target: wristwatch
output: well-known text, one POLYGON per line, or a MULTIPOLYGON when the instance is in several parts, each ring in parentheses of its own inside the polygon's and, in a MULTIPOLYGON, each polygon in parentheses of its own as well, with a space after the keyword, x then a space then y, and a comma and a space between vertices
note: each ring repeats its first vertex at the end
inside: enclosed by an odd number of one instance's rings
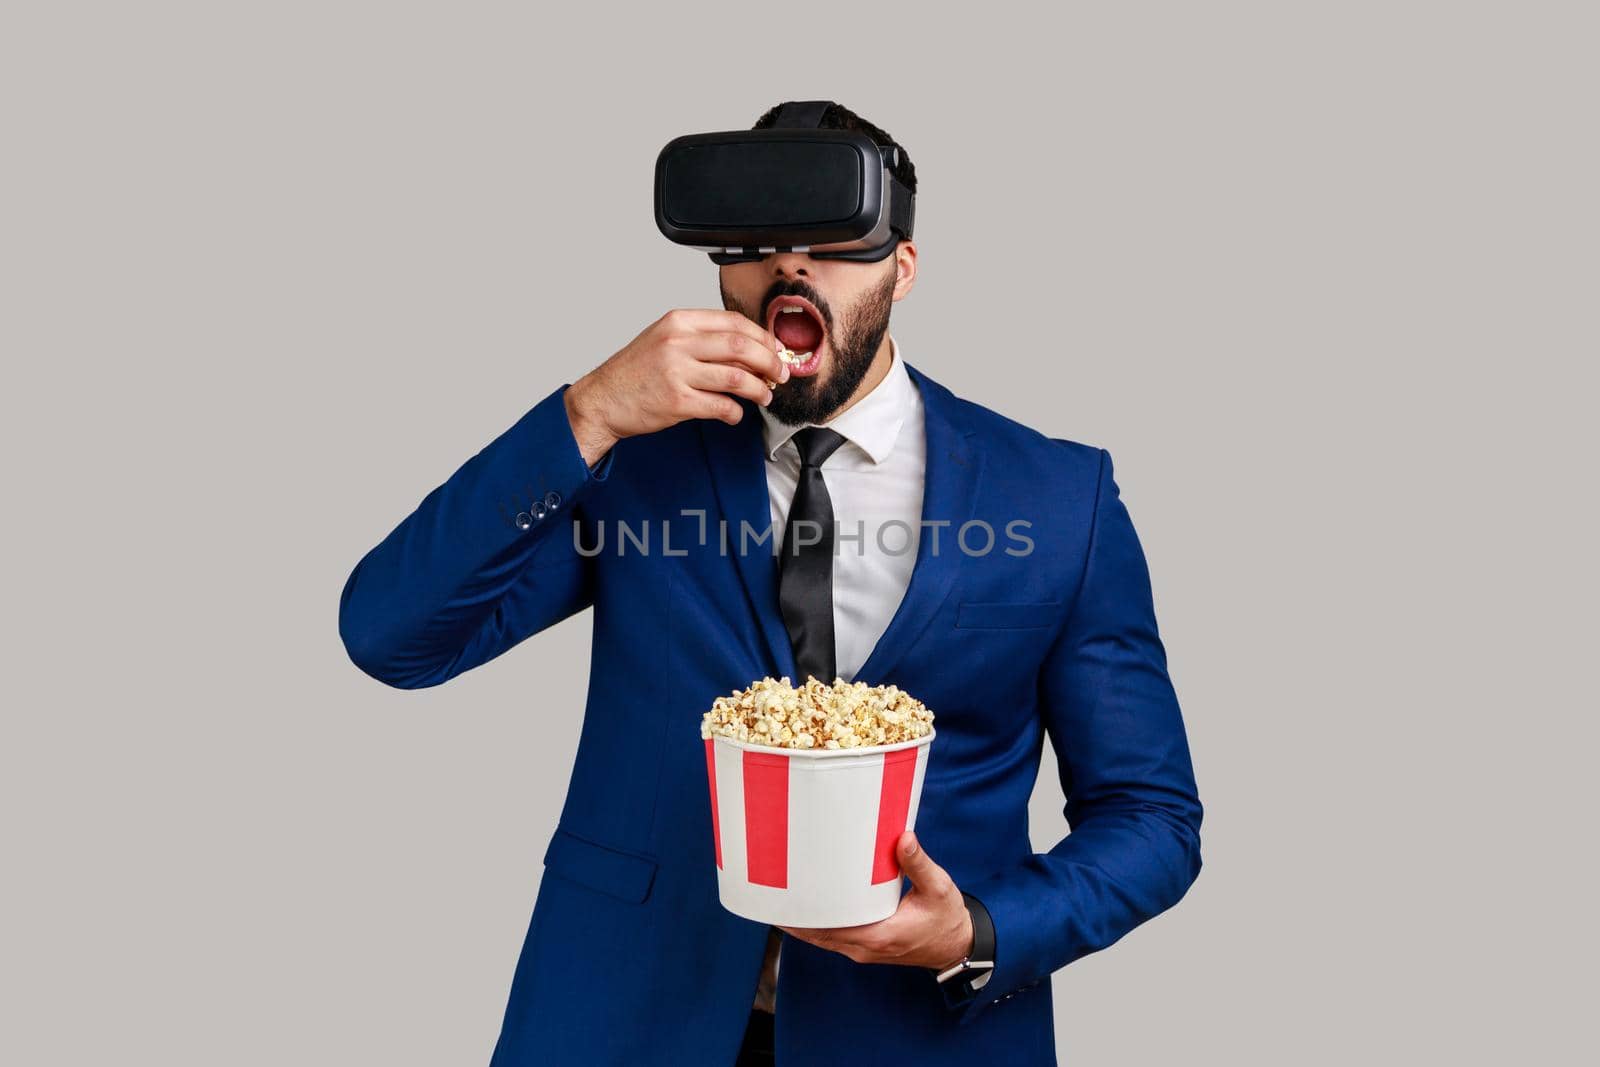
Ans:
POLYGON ((936 973, 936 980, 954 1000, 964 999, 983 987, 988 982, 994 967, 994 932, 992 920, 985 906, 975 898, 963 891, 963 898, 973 923, 974 936, 971 951, 959 961, 936 973))

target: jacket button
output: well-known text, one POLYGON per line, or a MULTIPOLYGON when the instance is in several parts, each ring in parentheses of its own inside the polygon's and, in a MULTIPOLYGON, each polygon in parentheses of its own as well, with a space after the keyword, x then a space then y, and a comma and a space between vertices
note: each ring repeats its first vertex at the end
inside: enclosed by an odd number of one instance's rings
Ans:
POLYGON ((562 501, 561 495, 557 492, 552 490, 546 493, 543 501, 547 508, 552 511, 558 508, 562 501))
POLYGON ((529 513, 524 511, 517 514, 514 521, 516 526, 520 529, 525 531, 532 527, 534 522, 533 518, 529 513))
POLYGON ((543 501, 535 501, 532 506, 532 513, 535 520, 541 520, 546 517, 547 512, 547 508, 543 501))

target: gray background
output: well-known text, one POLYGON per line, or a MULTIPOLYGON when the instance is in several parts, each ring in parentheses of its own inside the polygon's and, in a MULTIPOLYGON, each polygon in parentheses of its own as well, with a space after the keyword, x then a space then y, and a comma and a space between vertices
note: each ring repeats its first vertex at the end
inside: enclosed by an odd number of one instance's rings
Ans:
MULTIPOLYGON (((1592 655, 1596 246, 1595 21, 1580 3, 1235 3, 961 7, 956 16, 817 4, 569 7, 323 3, 12 4, 0 23, 3 221, 6 707, 0 765, 5 835, 0 1061, 22 1064, 470 1064, 487 1062, 578 737, 590 621, 581 616, 437 690, 384 689, 347 663, 336 632, 336 597, 353 564, 432 488, 557 384, 582 374, 670 307, 717 306, 714 267, 654 232, 648 185, 655 152, 679 132, 744 126, 782 98, 833 97, 891 130, 918 164, 920 279, 892 322, 910 360, 966 396, 1049 432, 1108 447, 1147 551, 1205 804, 1204 873, 1178 908, 1054 977, 1063 1063, 1567 1062, 1591 1045, 1594 829, 1588 772, 1595 736, 1592 655)), ((1064 831, 1048 761, 1032 809, 1039 848, 1064 831)))

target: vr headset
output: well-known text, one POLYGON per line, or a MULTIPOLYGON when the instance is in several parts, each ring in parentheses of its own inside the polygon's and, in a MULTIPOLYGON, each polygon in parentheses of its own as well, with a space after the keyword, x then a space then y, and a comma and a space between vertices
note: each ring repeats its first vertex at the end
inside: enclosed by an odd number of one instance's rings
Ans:
POLYGON ((873 262, 891 255, 899 239, 912 237, 914 194, 888 169, 899 161, 899 148, 879 145, 862 132, 817 128, 831 101, 805 101, 782 104, 770 129, 690 134, 672 139, 658 155, 654 183, 655 217, 659 229, 670 241, 706 252, 717 265, 756 261, 773 252, 804 252, 814 257, 873 262))

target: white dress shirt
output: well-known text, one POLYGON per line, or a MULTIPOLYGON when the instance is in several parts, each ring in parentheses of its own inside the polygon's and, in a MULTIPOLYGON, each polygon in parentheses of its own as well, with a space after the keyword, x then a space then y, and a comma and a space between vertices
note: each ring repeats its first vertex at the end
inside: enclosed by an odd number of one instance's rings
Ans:
MULTIPOLYGON (((865 396, 825 425, 847 439, 820 467, 837 526, 832 588, 837 672, 842 679, 853 682, 894 615, 908 587, 917 552, 926 463, 924 408, 920 393, 908 375, 896 342, 891 334, 891 364, 887 375, 865 396)), ((779 547, 798 478, 801 459, 791 438, 802 427, 785 424, 761 408, 771 517, 779 547)), ((753 1007, 773 1012, 781 940, 772 928, 753 1007)))
MULTIPOLYGON (((838 530, 833 569, 833 602, 837 672, 844 680, 853 682, 898 607, 909 583, 918 547, 926 458, 923 403, 891 334, 891 365, 885 377, 854 405, 824 425, 847 439, 821 466, 838 530)), ((801 459, 791 438, 802 427, 785 424, 761 408, 771 517, 779 547, 798 478, 801 459)))

